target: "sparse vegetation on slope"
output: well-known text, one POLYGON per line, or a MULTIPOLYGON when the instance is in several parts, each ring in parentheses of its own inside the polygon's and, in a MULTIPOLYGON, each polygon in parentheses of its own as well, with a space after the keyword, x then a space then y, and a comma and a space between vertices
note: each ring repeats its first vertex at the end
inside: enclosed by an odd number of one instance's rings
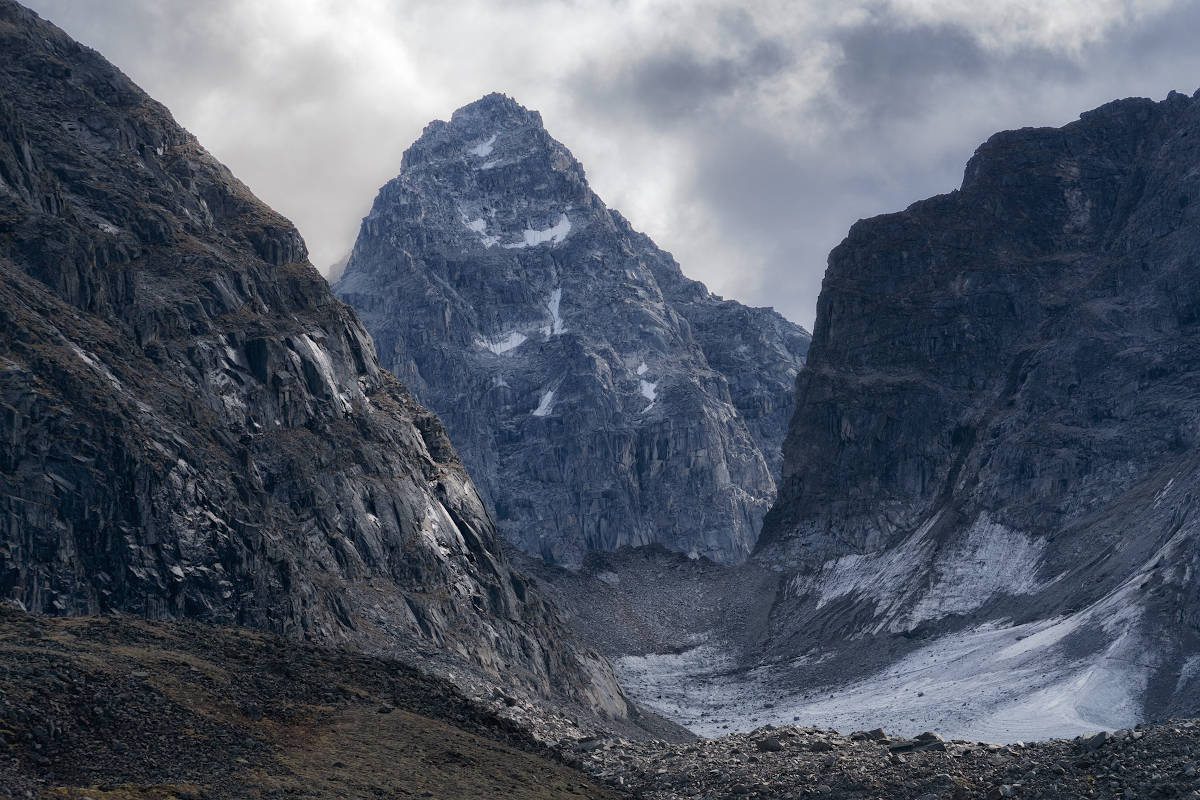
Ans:
POLYGON ((542 798, 570 796, 615 800, 616 795, 553 759, 556 753, 516 726, 463 696, 450 684, 396 661, 287 641, 265 632, 192 623, 164 623, 114 616, 50 620, 29 615, 0 604, 0 796, 123 800, 286 797, 399 797, 469 798, 507 796, 542 798))

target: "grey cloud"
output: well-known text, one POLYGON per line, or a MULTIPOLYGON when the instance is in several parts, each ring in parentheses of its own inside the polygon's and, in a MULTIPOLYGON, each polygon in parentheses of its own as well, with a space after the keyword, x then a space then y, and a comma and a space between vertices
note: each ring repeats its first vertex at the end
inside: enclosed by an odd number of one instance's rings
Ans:
POLYGON ((742 241, 759 260, 754 281, 744 281, 743 301, 773 306, 809 326, 827 255, 857 219, 903 209, 913 201, 958 188, 965 163, 977 145, 996 131, 1028 125, 1063 125, 1083 111, 1122 96, 1139 95, 1162 99, 1172 87, 1189 94, 1200 82, 1200 48, 1195 48, 1194 32, 1200 29, 1200 4, 1190 4, 1167 17, 1117 30, 1073 56, 1026 47, 1013 52, 989 52, 963 31, 950 26, 911 26, 879 14, 862 24, 837 32, 831 39, 843 54, 826 94, 808 110, 830 133, 813 147, 796 149, 786 129, 761 132, 738 130, 736 125, 705 134, 693 187, 697 196, 728 229, 724 236, 742 241))
POLYGON ((739 90, 780 72, 791 59, 778 44, 764 40, 739 58, 724 57, 704 59, 688 49, 679 48, 667 53, 652 55, 624 75, 615 88, 621 92, 626 92, 649 112, 648 116, 668 119, 695 115, 716 99, 729 96, 739 90))
POLYGON ((82 42, 98 48, 123 71, 137 74, 137 81, 152 95, 169 85, 213 86, 236 80, 245 71, 250 54, 237 41, 237 32, 219 24, 228 0, 193 0, 185 4, 163 3, 152 0, 107 0, 103 3, 80 4, 74 0, 25 0, 26 4, 82 42), (163 61, 187 67, 164 70, 160 68, 163 61), (114 59, 113 51, 121 53, 114 59))
POLYGON ((897 195, 889 189, 889 174, 873 159, 855 159, 853 152, 830 150, 796 153, 785 139, 749 129, 724 129, 705 140, 691 191, 710 208, 721 226, 721 238, 734 244, 756 268, 751 275, 738 277, 738 299, 756 305, 768 305, 809 327, 828 251, 839 242, 855 219, 894 210, 897 195))
POLYGON ((909 111, 914 95, 925 94, 930 81, 948 75, 963 79, 978 77, 986 71, 988 58, 980 45, 966 32, 951 26, 900 26, 893 20, 874 18, 867 22, 839 32, 834 38, 844 57, 835 72, 836 90, 852 101, 865 101, 872 106, 883 106, 891 110, 909 111))
MULTIPOLYGON (((678 255, 686 272, 710 281, 725 274, 722 292, 756 305, 771 305, 801 324, 810 325, 827 255, 857 219, 903 208, 917 199, 956 188, 973 149, 995 131, 1025 125, 1065 125, 1083 111, 1122 96, 1163 97, 1171 88, 1190 93, 1200 85, 1200 0, 1183 3, 1167 13, 1112 28, 1104 38, 1070 54, 1027 46, 1010 52, 988 49, 954 24, 915 25, 876 5, 863 21, 840 27, 830 20, 796 34, 756 25, 747 0, 727 0, 717 19, 721 46, 700 45, 689 21, 662 33, 655 49, 601 53, 585 69, 561 69, 533 85, 482 58, 461 71, 488 77, 489 85, 558 118, 572 117, 600 132, 615 153, 644 141, 670 142, 688 150, 670 202, 701 210, 691 218, 711 219, 719 257, 690 242, 687 229, 651 231, 660 245, 678 255), (776 114, 764 106, 822 47, 837 53, 830 79, 794 113, 776 114)), ((421 102, 440 111, 418 112, 383 93, 371 103, 345 90, 368 77, 354 62, 304 41, 277 42, 273 59, 258 58, 263 44, 225 21, 236 0, 165 3, 160 0, 27 0, 35 9, 108 57, 171 109, 268 202, 296 220, 322 268, 343 256, 377 188, 398 170, 399 155, 434 115, 446 119, 456 107, 477 98, 478 83, 448 81, 421 102), (195 122, 208 109, 204 131, 195 122), (229 118, 213 120, 214 108, 229 118)), ((646 176, 610 158, 606 182, 633 196, 646 176)), ((495 34, 451 13, 454 37, 483 43, 495 34)), ((594 181, 598 167, 557 125, 552 131, 583 157, 594 181)), ((539 0, 508 1, 517 20, 539 7, 539 0)), ((512 46, 529 46, 560 33, 548 30, 512 46)), ((611 3, 614 20, 629 14, 624 2, 611 3)), ((416 63, 422 77, 439 64, 416 63)), ((416 0, 395 1, 393 10, 413 6, 416 0)))
POLYGON ((818 112, 829 116, 840 128, 865 126, 877 128, 894 119, 919 117, 933 104, 943 101, 946 83, 977 81, 989 72, 993 65, 980 45, 966 32, 950 26, 901 26, 890 20, 874 18, 868 22, 839 32, 832 41, 840 50, 841 59, 833 74, 834 79, 818 112))
POLYGON ((648 52, 617 68, 610 78, 586 73, 575 78, 574 87, 580 104, 601 107, 662 124, 690 121, 707 116, 716 102, 754 89, 763 82, 786 71, 795 64, 795 55, 782 41, 759 33, 747 15, 730 10, 720 16, 728 41, 727 52, 720 55, 703 54, 685 41, 678 41, 660 51, 648 52))
POLYGON ((237 0, 197 0, 179 4, 145 0, 108 0, 103 4, 82 4, 69 0, 26 0, 33 8, 83 42, 97 48, 153 96, 165 102, 181 124, 192 131, 254 191, 298 224, 317 266, 323 269, 349 251, 360 218, 366 213, 376 190, 398 170, 401 152, 425 123, 413 120, 410 129, 397 131, 390 107, 356 105, 345 90, 360 78, 353 60, 330 52, 319 39, 288 43, 265 59, 253 34, 228 23, 237 0))
POLYGON ((830 239, 836 240, 846 193, 835 191, 838 171, 792 155, 783 141, 754 130, 726 130, 706 142, 693 187, 697 196, 716 211, 712 216, 721 222, 723 239, 731 240, 742 253, 761 264, 753 277, 741 276, 742 290, 737 298, 755 305, 769 305, 811 327, 809 307, 814 305, 824 262, 813 262, 830 239))
POLYGON ((1169 88, 1190 94, 1200 86, 1200 49, 1197 45, 1197 33, 1200 29, 1200 2, 1189 2, 1170 15, 1153 19, 1145 23, 1117 31, 1106 41, 1090 49, 1088 62, 1115 87, 1124 90, 1113 96, 1152 94, 1158 100, 1169 88))

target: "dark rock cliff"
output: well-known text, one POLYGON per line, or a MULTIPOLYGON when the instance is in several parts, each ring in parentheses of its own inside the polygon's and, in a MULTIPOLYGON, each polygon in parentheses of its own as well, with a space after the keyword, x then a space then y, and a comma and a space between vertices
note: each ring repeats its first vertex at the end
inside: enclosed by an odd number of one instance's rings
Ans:
POLYGON ((352 310, 336 300, 309 261, 296 228, 259 201, 151 99, 106 61, 16 3, 0 0, 0 596, 39 614, 74 615, 119 610, 152 617, 234 622, 298 637, 380 651, 447 652, 480 675, 621 717, 627 709, 606 662, 563 631, 553 607, 501 557, 493 523, 437 419, 378 364, 371 339, 352 310))
POLYGON ((1025 129, 995 134, 969 160, 961 189, 855 225, 828 261, 808 363, 800 375, 778 499, 767 519, 755 559, 784 571, 770 646, 776 654, 853 645, 856 653, 911 652, 923 640, 999 626, 1024 626, 1005 681, 1027 668, 1046 678, 1038 690, 1062 689, 1038 713, 1072 713, 1081 724, 1200 711, 1200 691, 1194 679, 1200 620, 1200 399, 1200 98, 1173 93, 1163 102, 1132 98, 1102 106, 1061 129, 1025 129))
POLYGON ((657 542, 726 563, 748 555, 773 496, 797 369, 802 366, 809 335, 776 313, 722 300, 682 274, 677 263, 589 190, 581 164, 543 129, 541 116, 496 93, 455 112, 450 122, 433 122, 405 154, 401 174, 379 193, 335 293, 358 310, 376 342, 383 362, 440 416, 486 500, 495 507, 500 532, 528 552, 577 567, 586 551, 657 542))

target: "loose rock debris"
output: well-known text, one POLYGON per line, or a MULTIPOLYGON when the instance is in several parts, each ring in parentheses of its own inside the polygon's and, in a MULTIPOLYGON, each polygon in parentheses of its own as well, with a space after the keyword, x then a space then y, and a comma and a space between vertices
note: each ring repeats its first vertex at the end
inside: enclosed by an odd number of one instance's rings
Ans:
POLYGON ((764 727, 752 732, 699 741, 683 746, 656 742, 644 744, 615 740, 583 747, 562 743, 572 762, 599 780, 656 800, 684 798, 903 798, 915 800, 1000 800, 1004 798, 1200 798, 1197 761, 1200 744, 1200 727, 1190 719, 1064 740, 1007 744, 945 739, 931 731, 911 739, 891 737, 881 730, 846 734, 804 726, 764 727))

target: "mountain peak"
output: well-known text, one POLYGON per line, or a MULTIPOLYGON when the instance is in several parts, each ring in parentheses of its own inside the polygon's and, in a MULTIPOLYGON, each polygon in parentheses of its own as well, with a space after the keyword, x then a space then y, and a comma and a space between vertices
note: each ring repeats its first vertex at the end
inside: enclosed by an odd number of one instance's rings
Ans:
POLYGON ((521 127, 544 128, 539 111, 527 109, 514 99, 502 93, 493 92, 456 110, 452 115, 450 125, 468 125, 474 122, 486 122, 508 128, 521 127))
POLYGON ((535 197, 536 188, 507 185, 520 176, 548 170, 573 174, 575 184, 582 185, 586 180, 582 166, 564 146, 546 132, 539 112, 527 109, 505 94, 492 93, 455 111, 449 123, 437 120, 427 125, 419 139, 404 152, 400 177, 428 165, 444 173, 448 163, 453 164, 460 180, 475 172, 469 192, 485 191, 499 183, 508 189, 507 195, 535 197))
POLYGON ((540 114, 495 93, 456 111, 448 123, 431 124, 406 153, 401 173, 380 190, 336 293, 361 312, 390 368, 449 423, 450 436, 494 509, 501 531, 525 550, 552 560, 577 565, 586 551, 660 542, 679 550, 731 562, 747 556, 771 497, 794 379, 807 345, 807 333, 771 312, 716 302, 702 284, 686 279, 673 259, 604 204, 589 188, 581 163, 543 128, 540 114), (684 496, 703 496, 704 502, 680 502, 684 496))
MULTIPOLYGON (((457 110, 449 123, 438 121, 428 125, 419 139, 405 151, 400 175, 383 188, 376 202, 387 202, 403 193, 423 194, 422 186, 437 186, 436 191, 452 201, 439 208, 445 232, 467 249, 520 249, 546 243, 554 247, 590 221, 611 227, 611 221, 596 217, 607 212, 587 184, 583 167, 564 146, 546 132, 539 113, 526 109, 505 95, 494 93, 457 110)), ((352 262, 345 275, 352 277, 355 268, 352 262)))

